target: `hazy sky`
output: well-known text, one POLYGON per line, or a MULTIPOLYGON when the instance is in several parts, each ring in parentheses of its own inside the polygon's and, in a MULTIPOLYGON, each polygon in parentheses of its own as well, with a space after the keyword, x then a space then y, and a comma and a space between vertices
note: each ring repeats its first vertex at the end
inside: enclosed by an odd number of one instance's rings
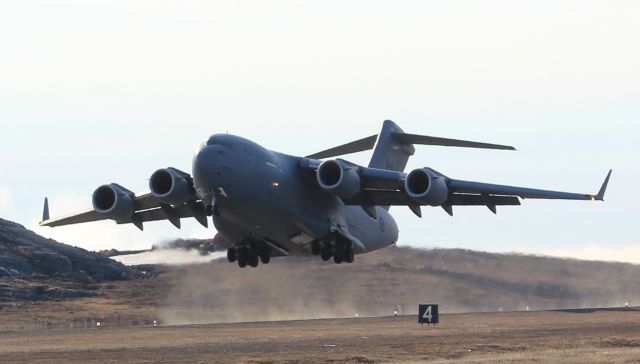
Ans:
MULTIPOLYGON (((524 201, 523 207, 504 207, 495 216, 485 208, 457 208, 453 219, 440 209, 425 209, 422 221, 405 208, 393 208, 401 229, 401 243, 427 247, 455 247, 495 251, 513 251, 640 262, 639 218, 640 152, 640 1, 185 1, 63 1, 0 1, 0 217, 15 220, 47 236, 90 249, 135 249, 178 237, 210 237, 215 233, 187 220, 181 232, 166 222, 147 224, 145 232, 108 222, 51 229, 37 228, 44 196, 50 196, 52 216, 90 207, 90 195, 98 185, 115 181, 134 191, 146 190, 149 176, 157 168, 172 166, 189 172, 193 149, 212 133, 227 132, 251 138, 266 147, 291 154, 304 155, 378 132, 384 119, 393 119, 408 132, 515 145, 518 152, 468 150, 420 146, 409 168, 429 166, 455 178, 591 193, 596 192, 610 167, 615 170, 606 203, 546 201, 524 201)), ((367 164, 369 152, 348 157, 355 162, 367 164)))

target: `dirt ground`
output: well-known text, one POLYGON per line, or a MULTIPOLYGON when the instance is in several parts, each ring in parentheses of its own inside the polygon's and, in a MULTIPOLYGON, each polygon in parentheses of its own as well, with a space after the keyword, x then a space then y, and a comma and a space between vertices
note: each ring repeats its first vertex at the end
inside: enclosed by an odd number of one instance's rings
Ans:
POLYGON ((629 311, 496 313, 443 315, 439 327, 419 326, 415 317, 393 318, 369 318, 171 327, 138 327, 134 328, 12 331, 0 333, 0 362, 83 363, 128 362, 132 363, 159 362, 172 363, 181 362, 198 363, 221 362, 265 363, 326 362, 378 363, 395 362, 469 362, 494 363, 517 362, 553 362, 578 363, 591 362, 640 363, 640 311, 629 311))

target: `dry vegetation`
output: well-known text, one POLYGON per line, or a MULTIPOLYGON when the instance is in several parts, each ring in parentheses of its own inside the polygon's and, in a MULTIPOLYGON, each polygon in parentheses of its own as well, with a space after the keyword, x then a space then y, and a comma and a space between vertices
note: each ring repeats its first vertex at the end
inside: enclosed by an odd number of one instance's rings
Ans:
POLYGON ((49 330, 0 333, 0 359, 4 363, 29 361, 34 362, 59 363, 79 362, 86 363, 121 362, 139 363, 152 362, 174 363, 179 362, 304 363, 368 363, 432 361, 446 363, 566 362, 571 363, 599 362, 638 363, 640 351, 640 311, 629 310, 625 312, 565 313, 559 312, 544 312, 487 314, 460 314, 443 316, 441 325, 436 328, 419 326, 414 318, 354 319, 264 323, 224 324, 205 326, 131 328, 91 330, 49 330))
MULTIPOLYGON (((155 320, 165 324, 215 323, 344 317, 389 315, 396 305, 401 305, 405 314, 415 313, 418 303, 440 303, 443 312, 509 311, 530 309, 535 310, 574 307, 622 306, 625 302, 640 303, 640 265, 581 261, 529 256, 491 254, 457 250, 422 250, 407 248, 391 248, 375 253, 358 257, 355 264, 338 266, 315 259, 275 259, 272 264, 254 269, 240 269, 235 265, 220 261, 204 265, 176 267, 138 267, 149 273, 131 281, 112 282, 83 286, 94 294, 88 297, 71 299, 56 298, 45 301, 12 300, 0 302, 0 330, 84 327, 87 320, 99 320, 108 326, 149 325, 155 320)), ((1 278, 0 287, 14 285, 19 281, 1 278)), ((55 288, 55 281, 47 286, 55 288)), ((25 279, 19 284, 29 284, 25 279)))
POLYGON ((352 317, 356 314, 371 316, 389 315, 397 304, 401 305, 405 314, 415 312, 417 302, 439 302, 444 312, 467 312, 508 310, 537 310, 567 307, 620 306, 627 302, 637 302, 640 298, 640 266, 513 255, 502 255, 456 250, 422 250, 406 248, 391 248, 377 253, 358 257, 357 264, 336 266, 311 259, 282 260, 255 270, 240 270, 233 265, 223 263, 183 268, 173 271, 172 278, 174 283, 167 292, 163 316, 166 321, 175 323, 226 322, 261 320, 299 319, 331 317, 352 317))
POLYGON ((579 307, 618 306, 640 302, 640 265, 589 262, 529 256, 492 254, 458 250, 422 250, 407 248, 391 248, 356 258, 356 264, 339 266, 309 258, 275 259, 272 264, 255 269, 241 269, 224 261, 181 267, 137 266, 132 280, 108 282, 91 279, 78 279, 77 274, 38 276, 20 275, 0 278, 0 363, 32 361, 51 363, 83 362, 245 362, 250 363, 295 362, 373 363, 382 362, 447 362, 499 363, 528 361, 581 363, 586 362, 638 363, 640 355, 640 311, 578 313, 554 312, 463 314, 445 315, 439 328, 419 327, 412 316, 401 319, 353 319, 357 312, 360 316, 389 316, 396 305, 401 305, 404 314, 414 314, 418 303, 439 303, 444 313, 579 307), (326 318, 350 318, 313 321, 225 324, 223 323, 326 318), (219 323, 211 326, 167 326, 168 325, 219 323))

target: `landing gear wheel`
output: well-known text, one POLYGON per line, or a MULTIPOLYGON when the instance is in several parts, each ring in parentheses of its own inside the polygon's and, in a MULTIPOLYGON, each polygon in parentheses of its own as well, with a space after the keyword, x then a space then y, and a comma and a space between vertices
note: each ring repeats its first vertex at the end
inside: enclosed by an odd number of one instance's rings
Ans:
POLYGON ((230 263, 233 263, 237 261, 238 257, 237 258, 237 253, 235 248, 229 248, 227 252, 227 258, 230 263))
POLYGON ((269 264, 271 259, 271 252, 267 251, 268 252, 264 252, 260 255, 260 259, 263 264, 269 264))
POLYGON ((311 251, 314 256, 317 256, 321 254, 322 247, 321 246, 320 242, 316 241, 313 241, 311 244, 311 251))
POLYGON ((335 245, 333 251, 334 262, 337 264, 341 264, 345 260, 346 252, 346 247, 343 242, 342 244, 339 240, 335 245))
POLYGON ((332 256, 332 250, 330 245, 326 245, 322 248, 321 253, 321 259, 326 262, 330 260, 332 256))
POLYGON ((246 247, 242 247, 237 250, 237 259, 238 263, 241 268, 245 268, 247 266, 249 255, 249 249, 246 247))
POLYGON ((350 264, 354 262, 355 256, 354 258, 354 253, 352 249, 348 249, 345 256, 345 262, 349 263, 350 264))
POLYGON ((259 262, 259 258, 257 254, 252 254, 248 259, 248 265, 252 267, 252 268, 256 268, 258 266, 259 262))

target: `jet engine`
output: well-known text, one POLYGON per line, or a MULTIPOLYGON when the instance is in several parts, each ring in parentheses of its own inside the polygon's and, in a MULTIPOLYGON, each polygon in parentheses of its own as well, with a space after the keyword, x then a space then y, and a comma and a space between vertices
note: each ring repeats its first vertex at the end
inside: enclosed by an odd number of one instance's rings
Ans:
POLYGON ((153 173, 149 181, 149 187, 152 195, 162 202, 171 205, 181 205, 190 199, 194 194, 193 182, 190 176, 186 173, 173 168, 167 168, 165 169, 160 169, 153 173))
POLYGON ((409 173, 405 181, 405 191, 409 197, 422 204, 434 206, 441 206, 448 198, 448 187, 444 177, 435 173, 430 169, 425 168, 421 169, 417 169, 409 173))
POLYGON ((338 160, 324 161, 318 168, 317 173, 317 181, 322 188, 334 195, 346 198, 352 197, 358 193, 361 187, 361 181, 356 169, 338 160))
POLYGON ((93 206, 96 212, 107 216, 111 219, 118 221, 126 221, 130 220, 134 213, 134 197, 133 193, 116 184, 111 184, 109 185, 104 185, 96 189, 92 197, 93 206))

